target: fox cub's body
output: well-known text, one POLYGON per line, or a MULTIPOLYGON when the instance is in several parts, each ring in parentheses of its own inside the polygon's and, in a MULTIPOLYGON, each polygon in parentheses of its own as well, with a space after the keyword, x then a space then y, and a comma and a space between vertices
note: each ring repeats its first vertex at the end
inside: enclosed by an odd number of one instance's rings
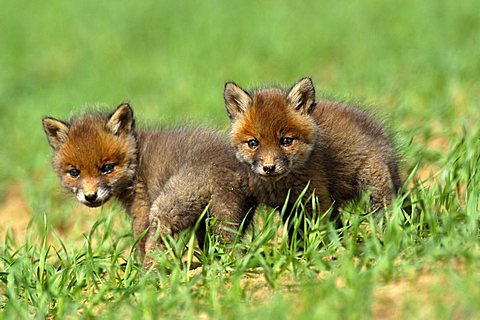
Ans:
POLYGON ((365 113, 347 105, 330 102, 316 102, 313 84, 309 78, 304 78, 298 82, 288 91, 273 88, 247 92, 231 82, 226 84, 224 95, 227 111, 232 123, 230 138, 238 159, 250 167, 250 186, 261 202, 273 207, 282 207, 290 189, 289 204, 293 204, 309 182, 308 194, 315 193, 319 200, 321 209, 325 211, 333 205, 333 217, 336 218, 338 208, 348 201, 359 198, 363 191, 371 190, 371 204, 373 209, 380 209, 391 202, 392 196, 402 185, 398 172, 396 157, 386 134, 380 124, 365 113))
MULTIPOLYGON (((208 204, 212 216, 218 217, 215 231, 227 241, 232 241, 235 235, 225 229, 238 229, 249 210, 254 204, 247 191, 246 184, 235 163, 236 159, 227 142, 214 133, 200 129, 177 129, 158 131, 135 131, 133 112, 128 104, 122 104, 110 115, 89 113, 66 122, 47 117, 43 119, 43 126, 53 150, 53 166, 65 187, 74 193, 79 201, 90 207, 98 206, 114 197, 118 198, 132 218, 134 233, 137 237, 150 226, 149 232, 138 247, 142 254, 153 250, 156 244, 156 231, 161 236, 175 233, 194 225, 208 204)), ((198 239, 201 247, 205 229, 199 228, 198 239)), ((162 247, 161 240, 157 244, 162 247)))

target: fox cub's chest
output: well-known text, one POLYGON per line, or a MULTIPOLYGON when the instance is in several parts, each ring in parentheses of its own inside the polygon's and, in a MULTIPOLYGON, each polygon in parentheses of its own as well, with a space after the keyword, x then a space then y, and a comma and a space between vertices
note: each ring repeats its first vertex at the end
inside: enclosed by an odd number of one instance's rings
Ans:
POLYGON ((277 181, 266 181, 256 176, 251 183, 252 188, 257 196, 259 201, 271 207, 279 207, 283 206, 287 198, 289 203, 294 203, 303 191, 308 187, 305 194, 307 197, 313 193, 314 189, 309 185, 309 181, 304 179, 300 179, 297 177, 286 177, 277 181))

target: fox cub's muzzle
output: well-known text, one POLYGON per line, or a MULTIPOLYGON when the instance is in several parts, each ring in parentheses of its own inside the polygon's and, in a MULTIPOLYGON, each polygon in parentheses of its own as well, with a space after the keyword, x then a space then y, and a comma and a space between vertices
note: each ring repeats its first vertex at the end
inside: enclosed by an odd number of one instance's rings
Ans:
POLYGON ((85 205, 91 207, 97 207, 108 201, 111 195, 107 188, 103 187, 99 187, 94 189, 87 189, 85 188, 77 190, 76 195, 78 200, 85 205))
POLYGON ((287 174, 289 171, 287 163, 282 159, 275 159, 272 161, 267 161, 259 159, 253 164, 252 168, 254 172, 264 178, 268 179, 272 178, 273 179, 277 179, 282 177, 287 174))

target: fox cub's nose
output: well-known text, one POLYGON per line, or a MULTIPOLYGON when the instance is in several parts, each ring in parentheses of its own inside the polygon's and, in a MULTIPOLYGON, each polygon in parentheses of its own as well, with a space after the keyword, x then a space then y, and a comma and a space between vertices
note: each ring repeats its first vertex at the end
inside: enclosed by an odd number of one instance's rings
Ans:
POLYGON ((270 164, 266 165, 263 165, 263 170, 266 174, 270 174, 274 172, 276 167, 275 164, 270 164))
POLYGON ((97 200, 97 193, 96 192, 89 194, 85 194, 85 200, 89 202, 95 202, 93 201, 97 200))

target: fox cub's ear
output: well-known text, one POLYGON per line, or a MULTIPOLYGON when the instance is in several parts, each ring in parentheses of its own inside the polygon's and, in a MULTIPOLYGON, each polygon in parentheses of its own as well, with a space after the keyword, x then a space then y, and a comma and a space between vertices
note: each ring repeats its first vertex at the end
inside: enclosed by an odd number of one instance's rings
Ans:
POLYGON ((287 100, 292 107, 296 110, 302 113, 306 114, 310 114, 314 110, 315 104, 315 91, 312 80, 307 77, 298 81, 288 92, 287 96, 287 100))
POLYGON ((69 128, 67 124, 59 120, 50 117, 46 117, 42 119, 43 128, 47 136, 48 141, 50 145, 54 150, 58 150, 63 143, 67 140, 69 128))
POLYGON ((233 121, 241 114, 247 110, 249 106, 252 102, 252 100, 249 94, 233 82, 228 82, 225 84, 224 95, 225 104, 229 118, 233 121))
POLYGON ((133 129, 134 125, 133 110, 128 103, 123 103, 118 106, 116 110, 110 115, 106 124, 107 129, 111 131, 115 135, 125 134, 129 134, 133 129))

